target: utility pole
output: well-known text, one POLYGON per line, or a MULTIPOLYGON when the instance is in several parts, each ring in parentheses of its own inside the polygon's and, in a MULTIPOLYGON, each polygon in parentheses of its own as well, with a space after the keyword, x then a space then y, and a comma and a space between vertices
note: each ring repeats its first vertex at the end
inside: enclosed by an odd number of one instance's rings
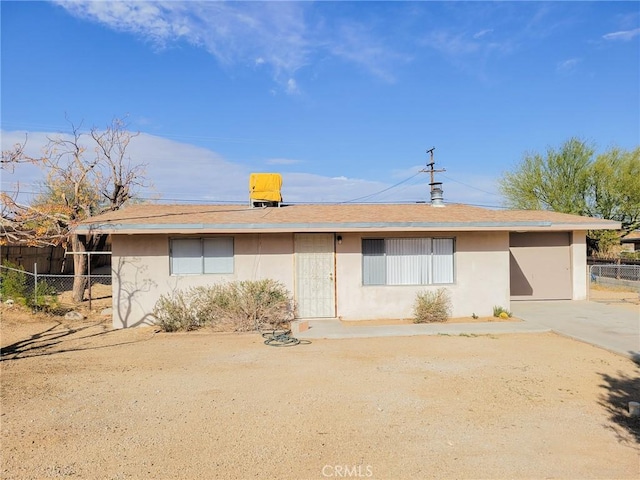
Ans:
POLYGON ((441 189, 442 182, 435 182, 435 173, 439 173, 447 171, 445 169, 441 169, 437 170, 433 167, 435 166, 434 153, 435 147, 430 148, 425 152, 430 154, 430 161, 427 165, 425 169, 421 170, 421 172, 430 173, 430 186, 431 200, 433 205, 442 205, 442 187, 441 189))

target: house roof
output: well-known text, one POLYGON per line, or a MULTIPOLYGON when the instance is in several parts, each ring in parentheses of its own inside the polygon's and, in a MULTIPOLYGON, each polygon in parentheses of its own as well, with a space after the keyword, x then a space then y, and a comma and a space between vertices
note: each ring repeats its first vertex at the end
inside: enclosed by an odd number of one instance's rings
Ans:
POLYGON ((639 243, 640 241, 640 230, 631 231, 628 235, 621 239, 622 244, 623 243, 639 243))
POLYGON ((443 207, 433 207, 429 204, 417 203, 412 204, 305 204, 263 208, 235 205, 189 205, 137 204, 85 220, 75 229, 78 234, 93 232, 118 234, 167 233, 210 233, 285 232, 445 231, 560 231, 621 228, 619 222, 547 211, 493 210, 459 204, 448 204, 443 207))

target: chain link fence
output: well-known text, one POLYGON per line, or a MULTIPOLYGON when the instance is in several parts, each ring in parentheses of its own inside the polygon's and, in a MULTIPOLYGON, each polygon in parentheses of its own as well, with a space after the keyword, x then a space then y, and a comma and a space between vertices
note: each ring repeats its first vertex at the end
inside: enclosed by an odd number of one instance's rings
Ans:
POLYGON ((640 292, 640 265, 601 264, 590 265, 590 278, 592 283, 626 286, 638 289, 640 292))
POLYGON ((73 306, 72 297, 73 285, 77 276, 85 279, 85 289, 84 298, 90 300, 106 295, 111 296, 111 275, 98 274, 84 275, 61 275, 33 273, 0 264, 0 292, 2 292, 2 301, 12 300, 17 302, 20 298, 24 298, 26 304, 36 309, 42 307, 53 298, 60 304, 64 306, 73 306))

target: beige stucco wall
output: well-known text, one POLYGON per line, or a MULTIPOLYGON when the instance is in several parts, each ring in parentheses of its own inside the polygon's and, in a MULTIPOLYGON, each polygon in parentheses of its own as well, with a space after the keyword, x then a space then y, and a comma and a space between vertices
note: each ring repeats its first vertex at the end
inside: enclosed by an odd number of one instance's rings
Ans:
POLYGON ((152 311, 155 304, 161 295, 168 294, 175 290, 235 280, 253 280, 269 278, 282 282, 289 290, 293 292, 293 234, 247 234, 236 236, 234 242, 234 274, 186 275, 171 275, 169 259, 169 235, 113 235, 112 257, 113 273, 113 323, 116 328, 135 326, 153 323, 152 311))
MULTIPOLYGON (((499 305, 509 309, 509 271, 508 232, 453 232, 442 236, 455 239, 455 275, 454 284, 448 285, 418 286, 362 286, 362 273, 361 240, 363 237, 390 237, 390 234, 343 234, 343 243, 336 245, 337 315, 345 320, 388 319, 411 318, 413 305, 417 293, 442 287, 449 291, 453 307, 452 317, 469 316, 474 313, 480 316, 492 315, 493 305, 499 305)), ((407 237, 411 235, 402 234, 397 236, 407 237)))
MULTIPOLYGON (((193 275, 171 276, 169 262, 169 235, 113 235, 113 269, 114 327, 119 328, 153 323, 152 309, 160 296, 176 290, 226 281, 271 278, 282 282, 290 291, 294 291, 294 259, 293 234, 246 234, 234 236, 234 273, 222 275, 193 275)), ((454 317, 476 314, 482 316, 491 315, 493 306, 499 305, 509 309, 509 232, 453 232, 443 236, 455 238, 455 284, 443 285, 451 294, 454 317)), ((411 317, 413 303, 418 292, 437 289, 441 286, 362 286, 361 237, 389 237, 389 234, 372 234, 341 233, 342 241, 336 245, 336 315, 346 320, 397 318, 411 317)))
POLYGON ((587 261, 586 231, 573 231, 571 238, 572 286, 573 300, 584 300, 588 298, 589 280, 587 261))

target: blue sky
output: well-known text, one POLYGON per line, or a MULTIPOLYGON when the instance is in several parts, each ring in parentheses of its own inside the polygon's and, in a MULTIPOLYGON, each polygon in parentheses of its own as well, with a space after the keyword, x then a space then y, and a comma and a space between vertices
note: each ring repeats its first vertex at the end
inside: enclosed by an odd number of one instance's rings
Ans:
MULTIPOLYGON (((542 151, 575 136, 594 142, 600 151, 614 145, 629 149, 640 145, 640 12, 637 2, 49 2, 1 2, 1 7, 1 122, 3 151, 28 134, 30 152, 37 153, 48 135, 69 132, 65 116, 87 128, 106 125, 114 117, 126 116, 131 130, 142 132, 129 147, 133 162, 147 164, 147 175, 155 187, 142 196, 189 202, 248 201, 248 174, 262 171, 283 173, 285 202, 338 202, 362 198, 375 202, 427 200, 429 176, 417 173, 427 162, 425 150, 434 146, 446 201, 497 206, 496 181, 504 171, 512 169, 527 151, 542 151)), ((27 167, 2 173, 2 190, 11 191, 19 180, 23 192, 36 189, 37 173, 27 167)))

